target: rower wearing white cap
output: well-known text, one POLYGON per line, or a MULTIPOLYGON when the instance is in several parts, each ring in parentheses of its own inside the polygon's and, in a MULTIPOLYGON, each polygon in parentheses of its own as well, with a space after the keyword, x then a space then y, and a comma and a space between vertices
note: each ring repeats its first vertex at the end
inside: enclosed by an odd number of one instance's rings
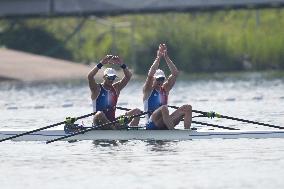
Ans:
POLYGON ((160 44, 157 53, 157 57, 154 62, 150 69, 145 83, 143 89, 143 93, 144 111, 149 111, 148 118, 147 116, 148 121, 145 129, 157 130, 162 129, 173 129, 184 118, 184 128, 189 129, 191 125, 192 117, 192 109, 191 105, 184 105, 179 108, 170 114, 167 106, 168 100, 168 96, 170 91, 174 85, 178 75, 178 71, 176 67, 169 57, 167 53, 167 48, 165 44, 160 44), (162 70, 158 69, 160 60, 163 56, 172 74, 167 78, 162 70))
MULTIPOLYGON (((89 86, 91 91, 91 96, 93 108, 93 112, 97 112, 94 117, 94 125, 100 125, 109 122, 114 121, 116 116, 115 113, 117 101, 121 90, 125 87, 131 78, 132 74, 127 67, 122 61, 121 57, 111 55, 107 55, 92 69, 88 75, 89 86), (104 66, 102 65, 109 64, 117 64, 122 68, 124 73, 124 77, 120 80, 114 83, 114 82, 117 77, 116 72, 113 68, 105 68, 103 78, 103 83, 99 84, 95 81, 95 76, 99 70, 104 66)), ((138 114, 141 112, 139 109, 134 109, 126 113, 127 116, 138 114)), ((139 121, 139 117, 135 117, 130 123, 130 126, 138 125, 139 121)), ((114 125, 104 128, 107 129, 115 129, 114 125)))

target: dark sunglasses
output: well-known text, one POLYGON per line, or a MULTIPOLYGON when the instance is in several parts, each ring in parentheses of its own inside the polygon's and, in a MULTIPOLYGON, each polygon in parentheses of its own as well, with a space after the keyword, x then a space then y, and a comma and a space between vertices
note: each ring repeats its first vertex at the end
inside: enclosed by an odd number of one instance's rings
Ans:
POLYGON ((117 78, 116 77, 115 75, 113 76, 107 76, 107 79, 113 81, 117 78))
POLYGON ((160 77, 155 79, 157 80, 155 81, 162 82, 165 80, 165 77, 160 77))

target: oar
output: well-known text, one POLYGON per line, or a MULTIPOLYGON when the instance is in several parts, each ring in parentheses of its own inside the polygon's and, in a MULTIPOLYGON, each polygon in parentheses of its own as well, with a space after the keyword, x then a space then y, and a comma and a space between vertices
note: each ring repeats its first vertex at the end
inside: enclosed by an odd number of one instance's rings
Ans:
POLYGON ((239 130, 239 129, 228 127, 218 125, 202 122, 196 121, 192 121, 192 123, 203 125, 214 127, 225 129, 232 130, 239 130))
MULTIPOLYGON (((214 112, 207 112, 196 110, 192 110, 192 112, 199 113, 211 118, 217 117, 218 118, 222 118, 234 120, 243 122, 248 123, 259 125, 275 128, 282 129, 284 129, 284 127, 270 124, 259 122, 249 120, 233 117, 222 115, 218 114, 214 112)), ((174 106, 169 105, 168 107, 176 109, 177 109, 180 107, 174 106)))
MULTIPOLYGON (((192 121, 192 123, 203 125, 215 127, 224 129, 233 130, 239 130, 239 129, 228 127, 218 125, 207 123, 196 121, 192 121)), ((116 107, 116 108, 121 110, 130 111, 131 109, 126 108, 122 107, 116 107)), ((201 117, 201 115, 197 115, 199 116, 193 116, 196 117, 201 117)), ((204 117, 203 115, 202 113, 202 117, 204 117)))
MULTIPOLYGON (((26 132, 21 133, 13 136, 2 139, 0 141, 1 142, 13 139, 19 137, 33 133, 43 130, 57 126, 58 126, 65 123, 65 121, 64 121, 50 125, 40 128, 26 132)), ((91 116, 95 114, 96 114, 96 112, 92 112, 94 113, 87 114, 76 118, 76 120, 77 120, 91 116)))
MULTIPOLYGON (((0 141, 1 142, 9 140, 20 137, 26 135, 27 135, 43 130, 54 127, 58 126, 62 124, 65 124, 65 121, 64 121, 50 125, 40 128, 26 132, 25 132, 12 136, 2 139, 0 141)), ((76 120, 77 120, 91 116, 96 114, 96 112, 92 112, 94 113, 87 114, 76 118, 76 120)), ((125 110, 129 111, 130 109, 119 107, 117 107, 118 109, 125 110)))
MULTIPOLYGON (((69 138, 73 136, 85 133, 90 131, 95 130, 98 128, 99 128, 113 124, 118 123, 120 122, 119 118, 117 118, 117 119, 111 122, 106 123, 99 125, 95 127, 88 128, 74 133, 67 135, 57 138, 56 138, 52 140, 49 140, 45 143, 47 144, 57 141, 64 139, 69 138)), ((134 115, 128 117, 129 120, 133 119, 131 118, 139 117, 139 116, 147 114, 149 112, 144 112, 134 115)))
POLYGON ((130 111, 131 109, 117 106, 116 109, 127 111, 130 111))

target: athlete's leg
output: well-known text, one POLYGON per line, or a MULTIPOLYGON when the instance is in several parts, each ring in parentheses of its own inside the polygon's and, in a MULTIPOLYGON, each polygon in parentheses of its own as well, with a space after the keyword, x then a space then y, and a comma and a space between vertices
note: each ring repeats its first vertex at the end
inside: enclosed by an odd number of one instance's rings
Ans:
POLYGON ((164 105, 160 107, 156 110, 155 110, 151 116, 151 118, 155 125, 159 128, 164 128, 165 126, 169 129, 174 129, 174 125, 175 126, 172 119, 169 114, 169 111, 167 106, 164 105))
POLYGON ((185 129, 189 129, 191 125, 192 119, 192 106, 190 105, 183 105, 173 112, 170 116, 173 121, 173 122, 175 125, 179 124, 179 123, 182 119, 183 117, 184 119, 184 127, 185 129))
MULTIPOLYGON (((104 113, 100 111, 98 111, 94 116, 93 121, 94 125, 101 125, 107 123, 111 122, 109 121, 104 113)), ((110 125, 102 127, 102 129, 114 129, 116 128, 112 125, 110 125)))
POLYGON ((160 108, 157 109, 152 113, 150 118, 151 120, 158 129, 162 129, 167 128, 163 121, 162 114, 162 112, 160 108))
MULTIPOLYGON (((142 111, 140 109, 136 108, 134 109, 133 109, 125 113, 125 115, 130 116, 136 115, 141 113, 142 111)), ((136 116, 138 117, 133 118, 130 123, 129 125, 132 126, 136 126, 138 125, 140 120, 140 116, 136 116)))

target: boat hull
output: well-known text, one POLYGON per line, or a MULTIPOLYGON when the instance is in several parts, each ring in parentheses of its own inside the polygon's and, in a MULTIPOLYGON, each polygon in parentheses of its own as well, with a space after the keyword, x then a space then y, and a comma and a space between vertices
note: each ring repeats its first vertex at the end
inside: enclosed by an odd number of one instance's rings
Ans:
MULTIPOLYGON (((63 140, 180 140, 203 139, 207 139, 220 138, 225 139, 248 138, 284 138, 284 131, 278 130, 257 130, 259 131, 247 130, 232 131, 208 130, 204 131, 196 130, 94 130, 89 132, 71 137, 63 140)), ((56 138, 68 135, 64 131, 60 130, 44 130, 46 131, 41 131, 27 135, 21 136, 12 140, 19 141, 43 141, 52 140, 56 138)), ((0 131, 0 139, 2 139, 22 133, 27 131, 0 131)))

